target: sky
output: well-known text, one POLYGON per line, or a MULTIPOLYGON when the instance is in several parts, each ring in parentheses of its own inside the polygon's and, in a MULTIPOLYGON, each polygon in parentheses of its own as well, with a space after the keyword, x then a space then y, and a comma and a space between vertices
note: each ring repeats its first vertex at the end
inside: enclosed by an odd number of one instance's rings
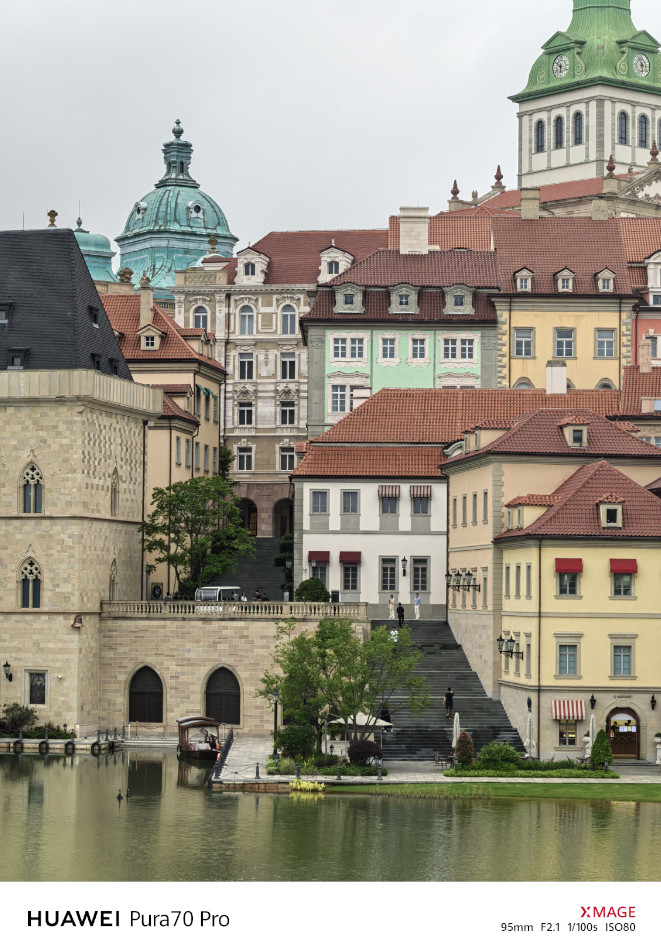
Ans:
MULTIPOLYGON (((488 191, 499 162, 508 188, 516 185, 516 106, 506 98, 522 89, 543 42, 570 23, 572 0, 464 0, 233 0, 32 0, 19 4, 0 0, 3 159, 0 174, 0 229, 45 227, 47 209, 58 210, 58 227, 74 227, 80 205, 85 228, 112 238, 120 234, 133 204, 151 190, 164 171, 161 149, 178 117, 194 149, 191 174, 223 208, 240 249, 272 230, 386 227, 388 216, 407 204, 428 205, 433 213, 445 209, 455 177, 463 198, 488 191)), ((635 26, 661 37, 661 8, 656 0, 631 0, 635 26)))

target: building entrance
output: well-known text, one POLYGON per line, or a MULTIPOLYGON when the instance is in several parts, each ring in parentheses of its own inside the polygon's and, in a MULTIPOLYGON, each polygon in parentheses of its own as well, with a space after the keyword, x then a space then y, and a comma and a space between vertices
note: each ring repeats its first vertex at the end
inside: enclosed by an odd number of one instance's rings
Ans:
POLYGON ((611 711, 607 719, 607 733, 614 756, 621 757, 639 758, 640 728, 639 718, 631 708, 621 708, 611 711))

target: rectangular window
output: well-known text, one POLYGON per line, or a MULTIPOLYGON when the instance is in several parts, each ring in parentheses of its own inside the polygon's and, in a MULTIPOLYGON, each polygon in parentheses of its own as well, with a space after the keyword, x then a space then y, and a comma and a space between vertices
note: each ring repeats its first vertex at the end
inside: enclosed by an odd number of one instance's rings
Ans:
POLYGON ((327 564, 317 565, 311 568, 311 576, 319 579, 326 587, 327 581, 327 564))
POLYGON ((521 567, 518 563, 515 567, 515 597, 520 599, 521 593, 521 567))
POLYGON ((487 523, 489 514, 488 509, 488 492, 486 489, 483 493, 483 508, 482 519, 484 523, 487 523))
POLYGON ((354 591, 358 590, 358 565, 352 564, 345 564, 343 567, 343 591, 354 591))
POLYGON ((254 333, 254 314, 251 308, 242 306, 239 317, 239 331, 240 335, 247 335, 252 336, 254 333))
POLYGON ((210 460, 209 446, 204 444, 203 462, 204 460, 204 471, 208 473, 209 471, 209 458, 210 460))
POLYGON ((342 512, 345 514, 358 514, 358 491, 344 491, 342 494, 342 512))
POLYGON ((349 306, 354 306, 355 302, 355 295, 351 293, 345 293, 343 296, 344 306, 351 307, 349 306))
POLYGON ((527 634, 525 636, 524 660, 525 664, 525 676, 530 678, 531 674, 531 635, 527 634))
POLYGON ((462 338, 460 342, 460 349, 461 359, 466 360, 474 360, 474 340, 471 338, 462 338))
POLYGON ((409 299, 410 299, 408 294, 399 294, 399 307, 409 307, 409 299))
POLYGON ((428 574, 429 572, 428 559, 424 558, 413 558, 412 563, 413 590, 419 592, 428 592, 428 574))
POLYGON ((488 568, 484 567, 482 569, 482 584, 481 588, 482 598, 482 605, 483 609, 487 609, 488 605, 488 568))
POLYGON ((175 465, 181 465, 181 437, 176 435, 175 442, 175 465))
POLYGON ((472 495, 472 524, 477 524, 478 504, 478 496, 475 491, 472 495))
POLYGON ((332 385, 331 390, 331 410, 333 413, 342 412, 346 412, 347 398, 347 387, 343 385, 332 385))
POLYGON ((280 471, 292 471, 295 466, 295 456, 294 447, 281 447, 279 452, 280 466, 280 471))
POLYGON ((445 338, 443 342, 443 351, 444 359, 449 360, 455 360, 457 355, 457 339, 445 338))
POLYGON ((218 448, 214 446, 212 454, 212 462, 213 470, 212 468, 213 475, 218 475, 218 448))
POLYGON ((578 649, 576 645, 559 645, 558 652, 558 673, 561 675, 577 675, 577 653, 578 649))
POLYGON ((510 566, 506 564, 504 571, 504 597, 509 599, 510 595, 510 566))
POLYGON ((514 356, 524 358, 533 356, 533 335, 534 331, 531 329, 514 329, 514 356))
POLYGON ((532 596, 532 564, 528 563, 526 566, 525 594, 528 599, 532 596))
POLYGON ((429 515, 429 498, 414 497, 413 502, 413 514, 420 515, 429 515))
POLYGON ((652 296, 651 305, 657 307, 657 306, 661 307, 661 294, 653 294, 652 296))
POLYGON ((396 578, 397 558, 381 558, 381 591, 396 591, 396 578))
POLYGON ((613 576, 613 597, 631 597, 633 593, 632 574, 628 573, 615 573, 613 576))
POLYGON ((328 491, 316 491, 312 491, 312 514, 328 514, 328 491))
POLYGON ((333 355, 334 359, 342 359, 346 358, 347 352, 347 342, 345 338, 334 338, 333 343, 333 355))
MULTIPOLYGON (((514 632, 513 637, 515 641, 515 645, 514 649, 517 654, 520 652, 520 633, 514 632)), ((519 676, 520 673, 520 656, 515 656, 515 665, 514 673, 519 676)))
POLYGON ((596 330, 596 356, 603 358, 612 358, 615 354, 615 330, 596 330))
POLYGON ((194 447, 194 451, 195 469, 198 470, 200 469, 201 452, 200 447, 200 443, 195 441, 194 447))
POLYGON ((210 396, 207 392, 205 395, 204 407, 204 415, 206 420, 210 420, 210 396))
POLYGON ((286 401, 281 403, 281 409, 280 413, 281 417, 281 426, 295 426, 295 402, 286 401))
POLYGON ((29 674, 29 703, 36 705, 45 705, 46 701, 46 672, 35 672, 29 674))
POLYGON ((254 358, 252 353, 239 353, 239 379, 244 380, 252 380, 254 377, 254 358))
POLYGON ((457 497, 452 497, 452 527, 457 527, 457 497))
POLYGON ((191 440, 187 438, 185 441, 185 464, 186 468, 191 468, 191 440))
POLYGON ((144 339, 145 349, 151 349, 155 348, 155 335, 145 335, 144 339))
POLYGON ((650 340, 651 350, 651 356, 654 360, 658 358, 658 338, 655 336, 649 336, 644 339, 650 340))
POLYGON ((426 355, 426 338, 412 338, 411 343, 411 353, 412 359, 424 359, 426 355))
POLYGON ((363 338, 351 338, 350 343, 350 354, 352 359, 364 359, 364 342, 363 338))
POLYGON ((239 447, 237 451, 238 469, 240 471, 253 471, 253 454, 252 447, 239 447))
POLYGON ((462 526, 467 526, 467 495, 462 495, 461 504, 462 522, 462 526))
POLYGON ((218 424, 219 415, 218 410, 219 400, 213 396, 213 422, 218 424))
POLYGON ((632 646, 622 646, 616 645, 613 649, 613 672, 614 676, 631 676, 632 672, 632 646))
POLYGON ((398 511, 398 498, 386 497, 381 498, 381 515, 396 515, 398 511))
POLYGON ((201 392, 200 388, 196 388, 195 395, 195 414, 198 418, 201 417, 201 392))
POLYGON ((559 596, 576 596, 578 593, 578 573, 559 573, 558 578, 558 592, 559 596))
POLYGON ((453 307, 463 307, 465 303, 465 295, 453 295, 453 307))
POLYGON ((290 307, 284 307, 282 313, 282 331, 283 335, 294 335, 296 332, 295 321, 296 323, 296 317, 294 309, 290 307))
POLYGON ((296 376, 296 355, 292 353, 293 354, 281 354, 281 379, 286 380, 293 380, 296 376))
POLYGON ((572 358, 575 356, 574 335, 574 331, 570 329, 556 329, 554 332, 555 343, 554 344, 554 354, 556 358, 572 358))
POLYGON ((240 402, 238 406, 238 426, 253 426, 253 404, 249 402, 240 402))
POLYGON ((559 720, 559 746, 576 746, 577 721, 574 719, 559 720))
POLYGON ((382 359, 395 359, 395 338, 382 338, 381 353, 382 359))

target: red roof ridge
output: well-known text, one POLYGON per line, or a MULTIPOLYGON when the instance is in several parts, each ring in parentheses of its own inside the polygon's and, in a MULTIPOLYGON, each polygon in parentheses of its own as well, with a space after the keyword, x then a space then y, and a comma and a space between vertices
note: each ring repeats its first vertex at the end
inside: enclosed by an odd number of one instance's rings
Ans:
POLYGON ((545 505, 550 506, 560 501, 561 496, 556 494, 526 494, 528 495, 518 496, 507 503, 505 507, 512 507, 522 505, 545 505))
POLYGON ((625 499, 612 493, 609 493, 597 499, 597 503, 616 503, 620 504, 624 503, 625 499))

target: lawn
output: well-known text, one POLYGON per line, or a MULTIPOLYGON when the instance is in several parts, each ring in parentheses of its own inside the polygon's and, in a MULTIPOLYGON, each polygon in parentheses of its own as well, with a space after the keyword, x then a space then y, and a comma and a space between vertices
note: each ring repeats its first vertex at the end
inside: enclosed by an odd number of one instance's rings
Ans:
POLYGON ((529 783, 495 783, 481 782, 477 784, 424 783, 395 785, 370 785, 352 786, 343 784, 341 788, 327 785, 326 794, 350 793, 359 795, 396 796, 407 798, 540 798, 598 800, 661 803, 661 783, 638 784, 622 783, 592 783, 588 784, 567 782, 562 784, 529 783))

